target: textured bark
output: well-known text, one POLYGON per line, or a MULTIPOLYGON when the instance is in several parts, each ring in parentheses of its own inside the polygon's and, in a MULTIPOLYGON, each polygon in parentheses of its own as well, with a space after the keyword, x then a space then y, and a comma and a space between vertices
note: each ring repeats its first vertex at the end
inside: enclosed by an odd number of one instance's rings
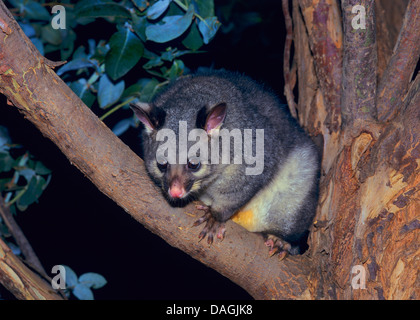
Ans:
MULTIPOLYGON (((296 53, 295 57, 298 68, 299 101, 298 106, 300 121, 313 136, 322 135, 324 141, 320 200, 316 219, 310 239, 311 273, 311 298, 348 299, 419 299, 419 209, 418 192, 420 179, 418 166, 420 155, 420 109, 419 76, 409 84, 406 77, 398 78, 397 74, 392 83, 387 83, 390 98, 394 93, 401 101, 398 105, 386 104, 380 105, 375 103, 377 99, 376 80, 377 73, 374 25, 375 19, 371 1, 342 1, 341 3, 344 35, 341 102, 343 122, 337 135, 328 130, 330 108, 321 85, 323 81, 316 66, 316 58, 313 53, 313 44, 308 47, 307 43, 318 41, 318 37, 313 38, 305 17, 305 10, 314 15, 315 8, 325 5, 328 1, 321 1, 299 6, 294 4, 293 15, 296 53), (349 25, 352 18, 351 5, 364 4, 367 10, 366 20, 367 30, 363 33, 355 32, 349 25), (351 285, 353 267, 359 265, 366 271, 366 289, 353 289, 351 285), (377 121, 376 110, 383 110, 384 114, 392 113, 397 116, 391 122, 377 121), (403 94, 394 90, 401 87, 403 94)), ((420 28, 414 29, 407 20, 414 18, 407 12, 400 37, 405 34, 414 39, 420 34, 420 28)), ((404 67, 410 79, 420 55, 413 49, 404 67)), ((391 58, 386 70, 395 70, 399 65, 398 60, 391 58)), ((410 13, 419 8, 419 1, 412 1, 410 13)), ((409 48, 397 44, 398 49, 408 55, 409 48)), ((377 41, 386 41, 391 38, 381 37, 377 41)), ((327 20, 324 27, 328 30, 329 24, 327 20)))
POLYGON ((13 254, 10 248, 0 239, 0 283, 13 294, 14 294, 16 298, 24 300, 61 300, 64 298, 53 290, 50 284, 23 264, 21 260, 13 254))
MULTIPOLYGON (((228 222, 226 239, 209 247, 204 241, 197 242, 198 230, 190 227, 200 213, 191 205, 182 209, 170 207, 147 176, 142 161, 126 146, 91 112, 51 69, 25 36, 4 5, 0 1, 0 89, 28 120, 35 124, 43 134, 54 142, 75 166, 81 170, 101 191, 116 202, 137 220, 166 241, 234 281, 258 299, 419 299, 419 206, 420 110, 419 76, 412 82, 407 83, 398 105, 382 105, 383 114, 394 114, 385 122, 376 120, 377 100, 374 76, 364 76, 375 57, 375 44, 357 47, 351 56, 344 52, 343 40, 366 44, 366 39, 360 34, 347 34, 353 30, 346 28, 343 35, 342 21, 348 23, 351 12, 346 6, 353 2, 343 0, 341 4, 343 19, 339 10, 340 5, 334 0, 308 1, 293 1, 294 64, 297 68, 297 83, 299 91, 297 106, 299 121, 322 147, 323 153, 320 198, 316 219, 311 230, 309 241, 310 248, 304 255, 289 257, 282 261, 268 257, 260 235, 247 232, 232 222, 228 222), (353 266, 361 265, 366 271, 366 289, 352 289, 353 266), (355 57, 364 57, 357 69, 351 69, 355 57), (365 114, 362 105, 364 97, 368 97, 369 111, 365 114), (350 93, 341 91, 342 84, 347 83, 350 93), (355 107, 342 106, 343 99, 355 107), (341 119, 343 109, 344 123, 341 119), (361 95, 356 94, 362 88, 361 95)), ((413 38, 420 33, 420 29, 413 30, 405 20, 400 36, 409 33, 413 38)), ((374 11, 369 11, 368 25, 374 33, 374 11)), ((410 1, 412 10, 418 9, 420 1, 410 1)), ((412 73, 415 67, 411 64, 405 67, 406 72, 412 73)), ((411 59, 418 61, 418 52, 414 50, 411 59)), ((395 67, 396 59, 390 59, 390 70, 395 67)), ((400 44, 398 52, 404 51, 404 45, 400 44)))
POLYGON ((404 97, 407 92, 409 84, 412 78, 420 53, 420 5, 418 0, 411 0, 408 4, 403 22, 403 25, 400 32, 389 63, 379 83, 377 100, 378 112, 378 119, 383 122, 390 121, 399 112, 404 97))

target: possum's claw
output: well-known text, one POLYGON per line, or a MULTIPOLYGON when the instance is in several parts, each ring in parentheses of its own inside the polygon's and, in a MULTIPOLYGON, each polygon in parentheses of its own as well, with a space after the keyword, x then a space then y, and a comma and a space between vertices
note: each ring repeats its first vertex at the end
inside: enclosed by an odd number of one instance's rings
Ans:
POLYGON ((278 255, 279 260, 283 260, 290 252, 291 248, 292 248, 290 244, 287 242, 273 235, 269 235, 268 234, 266 242, 265 240, 265 245, 269 247, 269 255, 270 257, 276 254, 278 255))
POLYGON ((198 236, 199 242, 207 236, 207 240, 208 244, 212 244, 215 236, 221 241, 224 239, 225 231, 225 223, 220 222, 215 219, 212 215, 208 206, 197 205, 196 208, 201 210, 205 210, 204 215, 193 224, 194 227, 206 222, 205 226, 198 236))

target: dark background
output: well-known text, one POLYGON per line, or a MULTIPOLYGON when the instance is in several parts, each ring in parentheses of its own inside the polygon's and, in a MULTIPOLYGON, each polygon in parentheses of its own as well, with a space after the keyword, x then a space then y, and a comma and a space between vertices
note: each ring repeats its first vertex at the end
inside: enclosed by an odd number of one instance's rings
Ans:
MULTIPOLYGON (((33 204, 24 212, 19 212, 16 218, 48 273, 57 264, 69 265, 78 275, 88 272, 98 272, 109 281, 103 288, 93 291, 96 299, 251 299, 248 293, 228 279, 177 249, 170 246, 160 238, 147 230, 113 202, 97 190, 95 186, 75 168, 52 142, 42 136, 40 132, 13 107, 6 105, 5 97, 0 96, 0 124, 8 128, 13 142, 21 144, 53 171, 52 180, 37 204, 33 204)), ((219 32, 214 40, 205 49, 208 53, 189 55, 182 58, 187 67, 194 69, 203 66, 240 71, 268 85, 283 99, 283 46, 285 34, 280 0, 248 0, 239 2, 234 8, 234 12, 258 12, 263 19, 260 23, 240 29, 240 20, 234 23, 238 28, 228 33, 219 32)), ((75 29, 81 44, 91 37, 98 39, 98 33, 102 34, 107 40, 116 28, 109 23, 97 21, 94 29, 89 25, 75 29)), ((120 138, 136 152, 140 153, 138 133, 134 128, 120 138)), ((119 116, 115 116, 104 121, 111 127, 119 116)), ((4 298, 11 298, 4 289, 0 287, 0 295, 4 298)), ((136 78, 136 69, 127 76, 136 78)), ((216 1, 216 8, 223 1, 216 1)))

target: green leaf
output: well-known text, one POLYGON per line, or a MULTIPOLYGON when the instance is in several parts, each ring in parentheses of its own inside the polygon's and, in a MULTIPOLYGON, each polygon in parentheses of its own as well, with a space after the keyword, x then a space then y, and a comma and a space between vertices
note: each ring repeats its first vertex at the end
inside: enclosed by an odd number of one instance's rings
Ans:
POLYGON ((137 64, 144 52, 144 48, 140 39, 128 29, 125 28, 115 33, 114 33, 109 42, 110 48, 105 60, 106 72, 113 80, 115 80, 123 76, 137 64))
POLYGON ((75 12, 76 16, 80 18, 84 18, 88 17, 90 18, 105 17, 109 17, 130 18, 130 12, 123 6, 119 4, 112 1, 94 0, 84 0, 77 3, 75 7, 75 12))
POLYGON ((23 31, 28 38, 31 38, 36 36, 36 32, 32 25, 28 23, 26 23, 18 22, 20 27, 21 27, 23 31))
POLYGON ((61 44, 62 43, 62 39, 61 35, 60 30, 56 29, 58 30, 53 29, 51 25, 49 24, 48 24, 41 28, 41 38, 46 42, 53 45, 57 46, 61 44))
POLYGON ((26 18, 30 19, 31 20, 40 20, 49 21, 51 20, 51 16, 47 9, 37 2, 32 1, 28 3, 23 5, 22 11, 24 12, 26 18))
POLYGON ((133 13, 132 16, 132 25, 133 29, 135 32, 144 43, 147 39, 146 40, 145 30, 147 26, 149 23, 146 17, 142 17, 137 15, 133 13))
POLYGON ((37 161, 35 165, 35 170, 36 174, 41 175, 46 175, 51 173, 51 170, 46 167, 41 161, 37 161))
POLYGON ((125 88, 125 84, 124 79, 115 84, 110 80, 106 74, 103 74, 99 82, 98 95, 98 101, 100 108, 104 109, 108 107, 118 101, 122 94, 125 88))
POLYGON ((146 0, 132 0, 132 1, 137 8, 142 12, 146 9, 148 5, 148 1, 146 0))
POLYGON ((70 57, 73 52, 74 48, 74 44, 77 38, 76 33, 72 30, 67 30, 69 31, 64 34, 66 34, 61 45, 60 51, 61 53, 61 60, 65 61, 66 60, 70 57))
POLYGON ((14 160, 8 153, 0 151, 0 172, 7 172, 11 170, 13 166, 14 160))
POLYGON ((169 70, 168 70, 167 74, 169 78, 169 79, 173 80, 182 75, 184 71, 185 67, 183 61, 181 60, 174 60, 173 64, 169 70))
POLYGON ((138 82, 141 83, 143 85, 143 89, 141 91, 139 99, 142 102, 149 102, 150 100, 153 96, 155 92, 156 88, 156 86, 160 83, 155 79, 142 79, 138 82))
POLYGON ((80 300, 94 300, 93 291, 92 293, 91 289, 84 285, 79 283, 74 288, 72 292, 73 292, 74 296, 75 296, 80 300))
POLYGON ((209 17, 214 16, 214 0, 192 0, 192 4, 193 4, 196 10, 201 17, 205 18, 209 17))
POLYGON ((25 193, 18 199, 17 203, 18 205, 23 207, 28 206, 36 201, 40 196, 45 188, 46 184, 46 180, 43 177, 39 176, 33 176, 29 182, 29 183, 26 188, 27 189, 25 193))
POLYGON ((31 40, 31 41, 35 46, 42 56, 43 54, 44 56, 44 47, 42 41, 39 39, 34 37, 29 39, 31 40))
POLYGON ((172 40, 178 37, 184 33, 188 29, 191 24, 194 12, 193 6, 190 6, 186 14, 182 16, 178 15, 172 16, 167 16, 162 19, 163 24, 155 24, 151 25, 146 28, 146 33, 147 39, 159 43, 164 43, 172 40))
POLYGON ((140 94, 142 87, 142 85, 138 83, 136 83, 125 89, 123 94, 121 98, 136 97, 138 97, 140 94))
POLYGON ((162 15, 165 12, 169 5, 171 1, 172 0, 159 0, 151 6, 148 10, 147 13, 147 17, 152 20, 156 19, 162 15))
POLYGON ((162 61, 161 57, 157 57, 155 58, 150 60, 146 63, 143 66, 144 69, 148 69, 159 66, 163 65, 164 62, 162 61))
POLYGON ((182 43, 185 47, 194 51, 198 50, 198 49, 204 45, 203 40, 201 36, 196 23, 193 23, 190 31, 183 41, 182 42, 182 43))
POLYGON ((90 108, 96 99, 95 95, 91 92, 87 83, 86 79, 82 78, 78 80, 78 81, 70 83, 69 87, 70 87, 77 96, 90 108))
POLYGON ((212 38, 213 38, 221 24, 217 19, 217 17, 209 17, 211 18, 207 18, 203 21, 200 20, 198 23, 198 27, 203 37, 204 44, 208 44, 212 38))
POLYGON ((132 126, 134 125, 134 121, 132 117, 130 118, 124 119, 119 121, 112 129, 113 133, 117 136, 120 136, 130 128, 130 126, 132 126))
POLYGON ((79 58, 81 59, 76 59, 72 60, 64 65, 59 69, 56 72, 58 76, 61 76, 63 73, 74 70, 79 70, 83 68, 96 68, 96 65, 91 60, 84 58, 79 58))
POLYGON ((11 141, 9 133, 7 128, 3 126, 0 125, 0 151, 3 150, 7 150, 10 148, 7 145, 11 143, 11 141))
POLYGON ((63 265, 63 266, 65 270, 65 280, 66 284, 68 287, 72 287, 76 286, 78 282, 78 278, 76 274, 69 266, 63 265))
POLYGON ((101 288, 102 287, 107 284, 107 280, 101 275, 97 273, 89 272, 91 273, 86 273, 80 276, 78 282, 90 288, 97 289, 101 288))
POLYGON ((191 51, 187 50, 180 51, 175 48, 176 49, 168 48, 167 48, 166 52, 162 53, 161 58, 166 61, 173 61, 174 59, 179 57, 185 54, 191 53, 191 51))
POLYGON ((33 176, 34 177, 36 173, 34 170, 27 168, 23 169, 18 170, 20 176, 22 176, 27 180, 25 181, 30 182, 33 176))
POLYGON ((100 64, 105 61, 106 56, 110 49, 109 44, 105 43, 102 39, 94 49, 94 51, 91 57, 90 56, 90 60, 97 60, 100 64))

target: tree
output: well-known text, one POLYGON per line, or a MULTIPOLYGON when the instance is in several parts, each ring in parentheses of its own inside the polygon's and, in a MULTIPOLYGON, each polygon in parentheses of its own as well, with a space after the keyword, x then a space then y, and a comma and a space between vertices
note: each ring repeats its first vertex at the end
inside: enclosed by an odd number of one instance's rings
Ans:
POLYGON ((406 9, 395 5, 393 1, 359 1, 341 0, 341 5, 335 0, 316 1, 304 0, 292 2, 292 19, 289 13, 289 1, 283 0, 287 29, 285 56, 285 91, 291 112, 322 147, 323 153, 320 199, 316 218, 310 232, 308 252, 299 256, 290 256, 281 261, 269 257, 260 236, 246 231, 233 223, 227 223, 227 239, 210 247, 196 240, 197 230, 190 227, 199 213, 191 205, 181 209, 170 207, 147 176, 142 161, 105 126, 52 70, 53 64, 41 56, 26 37, 4 5, 0 2, 0 43, 5 44, 0 47, 0 90, 14 106, 46 136, 54 142, 74 165, 80 170, 105 194, 116 202, 137 220, 166 241, 234 281, 258 299, 419 299, 419 175, 418 162, 420 155, 420 100, 418 71, 413 78, 420 54, 420 0, 410 0, 406 9), (405 11, 400 31, 392 55, 389 49, 392 45, 394 26, 384 17, 390 10, 394 11, 396 19, 405 11), (289 59, 292 40, 295 48, 292 64, 289 59), (298 100, 294 100, 293 93, 297 82, 298 100), (362 279, 355 286, 353 279, 362 279), (366 289, 357 289, 365 283, 366 289))

